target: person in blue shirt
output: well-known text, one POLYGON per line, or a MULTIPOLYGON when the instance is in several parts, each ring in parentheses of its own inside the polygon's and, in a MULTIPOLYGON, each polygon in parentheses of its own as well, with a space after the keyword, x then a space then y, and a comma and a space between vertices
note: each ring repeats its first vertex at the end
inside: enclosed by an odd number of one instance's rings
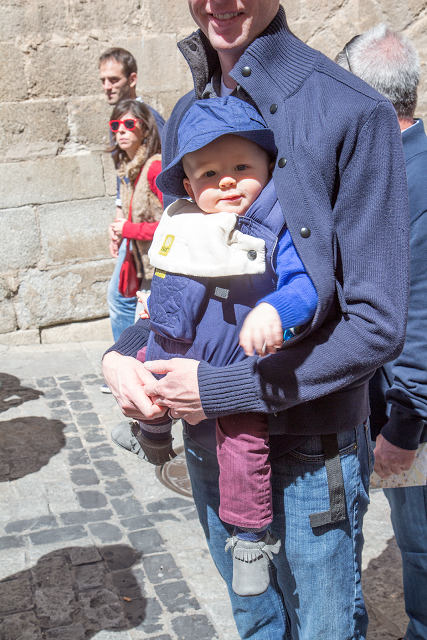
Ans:
MULTIPOLYGON (((292 339, 297 327, 311 320, 318 304, 316 291, 296 251, 279 205, 271 173, 276 153, 273 133, 253 106, 231 96, 194 103, 179 127, 179 153, 157 178, 158 185, 165 195, 179 198, 164 213, 149 252, 150 263, 155 267, 149 306, 141 317, 150 318, 151 335, 140 359, 167 360, 177 356, 204 360, 217 367, 241 361, 247 356, 276 353, 286 338, 292 339)), ((268 421, 263 413, 241 413, 219 418, 217 422, 217 446, 220 469, 221 519, 235 526, 235 534, 227 542, 226 549, 232 548, 234 571, 232 588, 239 596, 262 594, 269 586, 269 558, 280 549, 280 542, 267 531, 273 517, 270 477, 268 421)), ((143 458, 155 464, 162 464, 173 457, 171 432, 172 420, 168 417, 164 421, 136 423, 131 430, 141 446, 143 458)))
MULTIPOLYGON (((378 369, 370 382, 371 424, 372 438, 376 441, 374 470, 383 478, 409 469, 420 444, 427 442, 427 260, 427 138, 422 120, 415 118, 421 67, 417 51, 408 38, 383 24, 379 24, 351 41, 337 57, 337 63, 363 79, 391 101, 396 111, 401 131, 408 183, 410 230, 410 295, 407 328, 403 350, 399 357, 378 369)), ((406 640, 427 639, 427 486, 418 486, 386 488, 384 492, 390 504, 392 525, 402 558, 405 607, 409 620, 405 635, 406 640)))

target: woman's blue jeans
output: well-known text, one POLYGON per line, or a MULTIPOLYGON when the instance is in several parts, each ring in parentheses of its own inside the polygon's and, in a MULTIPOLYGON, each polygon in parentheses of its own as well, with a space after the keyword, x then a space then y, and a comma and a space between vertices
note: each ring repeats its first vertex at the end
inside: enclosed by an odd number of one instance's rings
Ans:
POLYGON ((281 552, 274 558, 269 589, 260 596, 245 598, 235 595, 231 588, 232 576, 232 556, 224 551, 225 541, 233 530, 219 519, 218 466, 216 456, 202 448, 189 438, 185 439, 188 470, 191 478, 194 498, 212 557, 228 588, 237 628, 242 639, 262 640, 363 640, 366 636, 368 619, 361 588, 361 555, 363 543, 362 524, 369 500, 368 495, 369 477, 372 464, 369 426, 362 424, 356 429, 338 435, 345 489, 347 516, 344 522, 311 528, 308 515, 329 510, 328 486, 321 437, 312 437, 297 449, 271 462, 274 518, 270 529, 282 542, 281 552))
POLYGON ((403 575, 405 606, 409 621, 404 640, 427 640, 427 486, 422 486, 402 488, 383 489, 391 508, 391 518, 396 540, 402 555, 403 575))
POLYGON ((115 342, 119 339, 120 335, 125 329, 134 324, 135 320, 136 298, 126 298, 121 295, 118 290, 121 267, 123 263, 126 253, 126 248, 128 240, 123 240, 119 249, 118 257, 112 277, 109 283, 107 297, 110 318, 114 340, 115 342))

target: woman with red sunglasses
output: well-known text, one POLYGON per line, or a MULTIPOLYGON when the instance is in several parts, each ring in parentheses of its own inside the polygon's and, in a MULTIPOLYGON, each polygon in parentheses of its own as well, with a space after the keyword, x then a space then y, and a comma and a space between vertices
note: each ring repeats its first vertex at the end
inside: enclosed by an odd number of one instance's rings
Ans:
MULTIPOLYGON (((141 289, 149 289, 153 271, 146 256, 163 210, 161 192, 156 188, 155 180, 161 169, 161 143, 155 119, 146 105, 136 100, 124 100, 117 104, 111 116, 110 128, 115 145, 108 150, 112 154, 120 184, 120 192, 121 206, 114 222, 110 224, 110 236, 112 244, 112 255, 118 255, 120 246, 120 257, 124 258, 125 253, 131 251, 141 289), (126 243, 126 252, 122 244, 126 243)), ((123 259, 119 259, 108 289, 108 302, 114 339, 117 340, 123 330, 134 322, 136 298, 123 290, 120 274, 123 269, 123 259)))

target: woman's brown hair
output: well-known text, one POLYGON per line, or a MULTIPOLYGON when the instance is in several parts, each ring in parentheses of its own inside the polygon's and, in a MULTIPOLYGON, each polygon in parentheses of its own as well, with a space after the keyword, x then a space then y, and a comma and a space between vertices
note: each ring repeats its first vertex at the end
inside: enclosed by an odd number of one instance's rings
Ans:
MULTIPOLYGON (((153 155, 161 152, 161 142, 155 119, 149 108, 143 103, 136 100, 128 99, 120 102, 116 105, 111 115, 111 120, 120 120, 125 113, 131 113, 133 117, 138 119, 142 122, 143 130, 146 129, 144 138, 142 144, 146 144, 147 156, 145 157, 149 158, 153 155)), ((127 158, 126 153, 120 149, 119 145, 115 144, 106 151, 111 153, 116 167, 117 168, 122 161, 127 158)))

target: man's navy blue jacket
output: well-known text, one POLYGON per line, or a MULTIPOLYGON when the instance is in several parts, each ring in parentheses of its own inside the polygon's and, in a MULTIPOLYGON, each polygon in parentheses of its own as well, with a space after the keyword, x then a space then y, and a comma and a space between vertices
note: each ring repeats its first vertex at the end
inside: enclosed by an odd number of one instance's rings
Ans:
POLYGON ((410 221, 410 297, 406 339, 402 353, 393 363, 389 363, 377 371, 370 385, 370 394, 372 410, 371 422, 372 434, 375 439, 379 432, 391 443, 405 449, 416 449, 421 441, 427 441, 427 246, 427 138, 422 120, 418 120, 412 127, 402 132, 402 136, 408 181, 410 221))
MULTIPOLYGON (((319 300, 315 316, 305 331, 276 354, 263 358, 253 357, 239 363, 216 368, 202 361, 198 368, 199 387, 204 412, 209 418, 246 411, 268 412, 271 433, 306 434, 334 433, 353 428, 369 416, 369 379, 379 366, 397 357, 404 343, 409 285, 408 201, 406 176, 400 131, 394 109, 388 101, 363 82, 296 38, 287 27, 284 11, 281 6, 275 18, 266 29, 245 51, 231 73, 239 86, 236 94, 254 103, 273 132, 279 153, 273 176, 280 204, 296 249, 316 289, 319 300)), ((166 166, 177 152, 177 133, 180 121, 193 102, 201 97, 212 76, 218 73, 218 56, 202 33, 197 31, 179 45, 193 72, 195 89, 178 102, 163 132, 163 161, 166 166)), ((125 355, 134 355, 147 340, 147 324, 141 321, 124 333, 114 349, 125 355)))

